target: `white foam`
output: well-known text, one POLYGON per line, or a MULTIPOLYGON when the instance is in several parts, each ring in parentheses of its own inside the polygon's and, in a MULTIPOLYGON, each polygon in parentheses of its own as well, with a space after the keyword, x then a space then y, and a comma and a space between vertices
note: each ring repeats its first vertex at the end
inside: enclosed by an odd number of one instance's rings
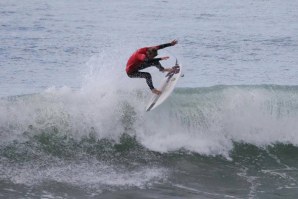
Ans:
MULTIPOLYGON (((59 162, 55 163, 55 161, 49 162, 45 165, 41 165, 41 163, 25 163, 21 165, 14 164, 14 167, 9 166, 4 168, 0 168, 2 172, 2 177, 10 179, 14 184, 24 184, 30 186, 43 183, 44 182, 52 182, 50 181, 58 182, 89 189, 101 190, 106 189, 115 188, 119 189, 123 188, 132 187, 144 188, 167 178, 167 171, 166 169, 153 166, 147 166, 134 169, 128 170, 120 165, 111 165, 89 159, 88 162, 78 161, 80 162, 65 162, 60 160, 59 162)), ((0 167, 5 167, 1 163, 0 167)))
POLYGON ((259 146, 267 146, 278 142, 298 145, 297 131, 298 127, 297 121, 298 117, 298 112, 295 108, 298 103, 295 93, 284 93, 280 91, 276 93, 266 89, 248 89, 230 87, 221 91, 216 91, 215 93, 191 94, 184 96, 175 95, 172 100, 156 111, 144 116, 144 127, 143 131, 139 130, 136 132, 141 132, 142 142, 148 148, 164 152, 176 150, 182 147, 188 150, 209 155, 216 155, 220 154, 226 156, 233 147, 233 142, 244 142, 259 146))

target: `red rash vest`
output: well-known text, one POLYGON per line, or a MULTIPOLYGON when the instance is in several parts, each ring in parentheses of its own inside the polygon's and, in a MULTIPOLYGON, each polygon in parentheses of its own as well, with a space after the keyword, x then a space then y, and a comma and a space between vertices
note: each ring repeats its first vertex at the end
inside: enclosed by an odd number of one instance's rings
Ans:
POLYGON ((131 55, 131 56, 128 61, 126 66, 126 70, 127 74, 129 74, 133 72, 138 70, 138 68, 144 61, 146 57, 146 53, 149 47, 146 47, 139 49, 131 55))
MULTIPOLYGON (((162 44, 157 46, 147 47, 142 48, 138 49, 135 53, 132 54, 128 61, 126 66, 126 70, 127 74, 130 74, 138 70, 138 69, 142 63, 146 61, 145 59, 147 58, 146 53, 149 48, 154 48, 157 50, 159 50, 173 45, 170 43, 165 43, 167 44, 162 44)), ((157 59, 151 59, 151 61, 158 61, 162 60, 159 58, 155 58, 157 59)), ((161 68, 159 69, 164 69, 162 68, 161 68)))

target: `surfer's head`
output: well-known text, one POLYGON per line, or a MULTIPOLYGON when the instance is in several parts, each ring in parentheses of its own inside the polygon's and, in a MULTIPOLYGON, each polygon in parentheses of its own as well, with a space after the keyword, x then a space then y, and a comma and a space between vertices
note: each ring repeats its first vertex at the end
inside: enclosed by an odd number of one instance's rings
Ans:
POLYGON ((158 55, 157 50, 156 48, 149 48, 146 53, 148 58, 153 58, 157 56, 158 55))

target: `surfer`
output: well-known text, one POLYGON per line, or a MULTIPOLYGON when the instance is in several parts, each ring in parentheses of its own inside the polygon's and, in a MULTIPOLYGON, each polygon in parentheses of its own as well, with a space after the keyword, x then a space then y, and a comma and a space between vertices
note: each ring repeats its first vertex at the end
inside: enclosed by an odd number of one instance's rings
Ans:
POLYGON ((153 93, 158 95, 162 92, 154 88, 152 80, 151 74, 147 72, 140 72, 140 70, 142 70, 151 66, 155 66, 156 67, 162 72, 171 72, 172 68, 164 68, 160 63, 161 60, 165 60, 169 59, 169 56, 162 57, 158 58, 154 58, 158 55, 158 50, 168 47, 176 45, 178 42, 177 40, 174 40, 169 43, 163 44, 156 46, 140 48, 130 56, 126 66, 126 71, 127 75, 131 78, 145 78, 147 84, 153 93))

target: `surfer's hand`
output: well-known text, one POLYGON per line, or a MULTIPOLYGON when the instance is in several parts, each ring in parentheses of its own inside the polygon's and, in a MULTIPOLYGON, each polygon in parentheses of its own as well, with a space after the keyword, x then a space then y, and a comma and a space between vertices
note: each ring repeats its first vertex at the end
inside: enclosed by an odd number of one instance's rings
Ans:
POLYGON ((169 56, 165 56, 167 57, 161 57, 161 60, 165 60, 169 59, 169 56))
POLYGON ((171 45, 173 46, 177 44, 179 42, 177 40, 173 40, 172 42, 171 40, 171 45))

